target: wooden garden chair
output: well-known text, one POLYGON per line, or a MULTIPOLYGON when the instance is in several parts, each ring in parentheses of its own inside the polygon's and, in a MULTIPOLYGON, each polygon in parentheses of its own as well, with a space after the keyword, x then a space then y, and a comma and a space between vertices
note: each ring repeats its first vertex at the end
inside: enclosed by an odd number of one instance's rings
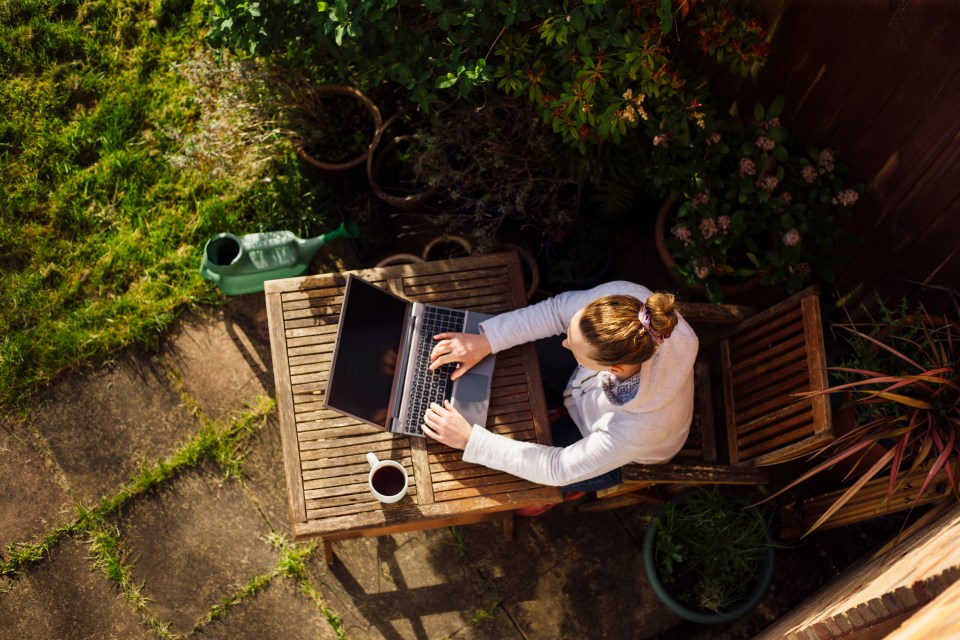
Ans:
POLYGON ((582 508, 596 510, 640 502, 658 502, 656 487, 717 484, 748 485, 766 484, 769 476, 764 466, 811 450, 833 439, 829 402, 824 395, 797 400, 794 393, 825 389, 828 383, 819 305, 819 289, 812 286, 763 311, 751 315, 749 309, 739 306, 689 303, 681 306, 682 315, 701 333, 706 325, 728 325, 715 339, 701 339, 701 349, 695 368, 695 415, 688 440, 681 452, 669 463, 653 465, 628 464, 623 467, 623 484, 596 492, 600 501, 584 504, 582 508), (718 439, 715 416, 721 415, 722 436, 718 439))

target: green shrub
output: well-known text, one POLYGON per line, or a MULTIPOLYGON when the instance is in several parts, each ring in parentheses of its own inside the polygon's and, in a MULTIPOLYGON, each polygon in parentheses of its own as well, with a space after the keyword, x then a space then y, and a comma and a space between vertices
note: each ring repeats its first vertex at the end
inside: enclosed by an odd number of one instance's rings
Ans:
POLYGON ((326 74, 365 88, 390 80, 406 88, 412 101, 424 109, 494 87, 512 96, 524 96, 538 107, 541 117, 567 141, 581 148, 603 139, 617 142, 629 131, 642 125, 651 137, 664 127, 672 131, 698 124, 702 116, 698 108, 709 97, 702 63, 705 57, 743 74, 766 57, 763 28, 748 16, 733 12, 725 1, 703 0, 697 3, 662 0, 658 2, 600 0, 580 3, 540 0, 497 2, 485 0, 405 2, 398 0, 340 0, 310 3, 297 0, 269 0, 233 3, 217 0, 209 16, 209 41, 215 45, 258 55, 295 50, 299 56, 324 61, 326 74))

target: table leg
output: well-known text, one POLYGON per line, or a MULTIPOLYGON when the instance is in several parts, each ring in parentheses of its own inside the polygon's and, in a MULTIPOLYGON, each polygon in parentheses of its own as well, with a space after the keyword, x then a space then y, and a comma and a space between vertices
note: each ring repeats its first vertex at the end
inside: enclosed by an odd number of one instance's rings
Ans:
POLYGON ((324 552, 324 556, 327 567, 328 566, 332 565, 335 560, 335 558, 332 547, 332 542, 327 540, 323 541, 324 552))
POLYGON ((503 528, 504 540, 507 541, 513 541, 513 511, 508 511, 506 516, 503 520, 502 524, 503 528))

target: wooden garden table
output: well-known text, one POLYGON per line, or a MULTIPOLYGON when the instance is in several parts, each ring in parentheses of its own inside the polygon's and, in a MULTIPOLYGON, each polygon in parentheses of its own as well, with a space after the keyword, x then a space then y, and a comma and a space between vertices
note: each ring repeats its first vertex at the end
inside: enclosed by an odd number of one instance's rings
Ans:
MULTIPOLYGON (((559 488, 542 486, 514 476, 462 461, 462 453, 430 439, 390 434, 324 407, 321 400, 326 386, 346 280, 346 272, 269 281, 264 284, 292 532, 295 538, 322 537, 328 564, 333 561, 331 542, 363 536, 372 536, 500 519, 507 539, 512 536, 512 510, 523 506, 560 502, 559 488), (406 497, 394 504, 383 505, 370 494, 367 483, 369 468, 365 455, 370 451, 403 464, 413 478, 406 497)), ((407 298, 450 307, 497 313, 527 305, 521 263, 513 252, 362 270, 350 272, 407 298)), ((551 444, 550 434, 535 348, 530 343, 497 354, 487 428, 513 439, 551 444)))

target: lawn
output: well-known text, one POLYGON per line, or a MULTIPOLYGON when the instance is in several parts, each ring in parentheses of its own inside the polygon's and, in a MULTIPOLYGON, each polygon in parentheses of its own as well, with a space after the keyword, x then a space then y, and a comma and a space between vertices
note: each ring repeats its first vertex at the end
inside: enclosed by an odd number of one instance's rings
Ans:
POLYGON ((324 230, 331 211, 313 205, 318 187, 303 177, 291 146, 262 107, 268 86, 264 73, 252 63, 213 55, 203 42, 205 5, 184 0, 14 0, 0 4, 0 197, 0 298, 0 407, 22 407, 24 398, 66 369, 88 362, 103 362, 131 343, 152 344, 183 308, 218 301, 221 295, 197 274, 205 239, 220 231, 248 232, 285 227, 303 235, 324 230))

